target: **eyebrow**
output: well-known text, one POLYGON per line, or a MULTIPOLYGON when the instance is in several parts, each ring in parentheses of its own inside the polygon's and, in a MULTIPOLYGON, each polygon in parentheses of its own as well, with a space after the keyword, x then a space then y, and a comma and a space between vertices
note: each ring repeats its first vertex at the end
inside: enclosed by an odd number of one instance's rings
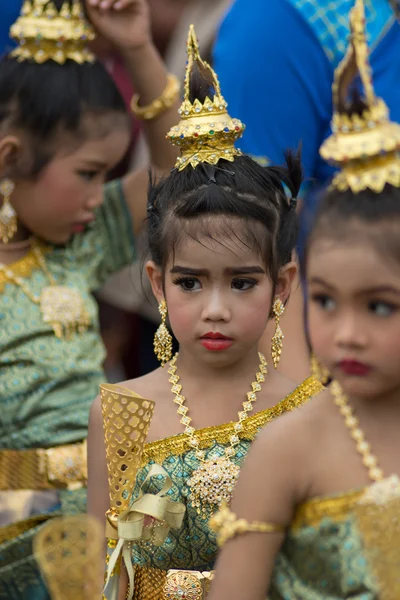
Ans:
POLYGON ((82 163, 87 167, 92 167, 98 169, 107 169, 108 167, 108 165, 104 162, 96 160, 92 160, 88 159, 89 160, 83 160, 82 163))
MULTIPOLYGON (((253 266, 231 267, 225 269, 225 272, 231 275, 236 275, 253 274, 257 273, 261 274, 265 274, 265 270, 257 264, 253 266)), ((198 269, 177 265, 175 265, 170 271, 171 274, 183 274, 197 276, 206 276, 211 272, 207 269, 198 269)))
MULTIPOLYGON (((385 285, 381 285, 383 286, 378 286, 365 289, 361 291, 360 295, 364 295, 384 293, 392 293, 400 296, 400 290, 397 289, 391 286, 385 285)), ((335 290, 334 286, 331 285, 325 281, 321 278, 317 277, 310 278, 309 284, 318 284, 322 285, 331 290, 335 290)))

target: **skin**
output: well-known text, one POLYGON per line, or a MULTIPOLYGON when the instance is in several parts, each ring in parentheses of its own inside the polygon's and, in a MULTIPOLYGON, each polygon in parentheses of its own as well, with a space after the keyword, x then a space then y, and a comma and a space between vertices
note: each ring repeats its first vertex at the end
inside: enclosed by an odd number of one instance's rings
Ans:
MULTIPOLYGON (((341 384, 385 475, 400 473, 398 424, 400 417, 400 375, 398 367, 400 358, 400 265, 389 260, 374 248, 367 231, 364 237, 351 244, 341 240, 315 240, 310 249, 307 267, 307 274, 310 298, 309 319, 312 344, 317 356, 341 384), (337 365, 344 358, 350 358, 370 364, 372 370, 365 376, 346 375, 337 365)), ((310 498, 330 495, 366 486, 371 483, 366 469, 340 413, 326 392, 298 410, 274 422, 258 438, 252 447, 236 488, 232 506, 233 513, 252 521, 261 521, 290 526, 296 506, 310 498)), ((276 556, 284 539, 283 533, 261 534, 244 534, 228 542, 223 549, 217 562, 217 570, 209 600, 225 598, 232 600, 264 600, 267 595, 276 556)))
MULTIPOLYGON (((168 261, 164 272, 152 262, 147 263, 147 271, 157 302, 165 298, 168 304, 171 326, 180 344, 178 369, 194 426, 198 429, 237 420, 237 414, 258 368, 258 342, 267 322, 272 301, 272 285, 262 258, 255 252, 236 240, 234 245, 229 237, 219 234, 217 243, 207 239, 194 240, 185 236, 168 261), (213 353, 202 346, 199 338, 210 331, 217 332, 232 338, 234 344, 227 350, 213 353)), ((148 442, 182 433, 183 429, 173 401, 167 370, 159 368, 146 376, 120 384, 145 397, 157 399, 154 417, 151 424, 148 442)), ((107 475, 100 401, 98 398, 92 407, 89 426, 88 451, 89 471, 88 510, 104 523, 104 514, 109 507, 107 475)), ((273 406, 294 389, 295 385, 270 367, 269 373, 257 400, 255 410, 259 411, 273 406)), ((285 301, 290 292, 290 286, 296 271, 296 265, 290 262, 281 271, 275 295, 285 301)), ((229 223, 240 237, 240 219, 229 223)))

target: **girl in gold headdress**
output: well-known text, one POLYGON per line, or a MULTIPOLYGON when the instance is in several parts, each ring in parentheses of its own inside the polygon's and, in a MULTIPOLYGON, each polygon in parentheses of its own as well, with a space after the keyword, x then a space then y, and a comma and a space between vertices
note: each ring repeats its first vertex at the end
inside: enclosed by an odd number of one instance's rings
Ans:
MULTIPOLYGON (((291 259, 297 231, 296 198, 301 180, 299 157, 288 154, 286 167, 262 167, 234 147, 243 130, 244 124, 228 115, 216 75, 200 57, 196 37, 191 27, 188 42, 189 56, 180 123, 171 129, 168 138, 181 148, 181 155, 171 176, 150 188, 148 210, 148 237, 151 260, 145 265, 154 293, 159 302, 162 323, 155 339, 155 351, 164 367, 145 377, 120 384, 125 387, 103 391, 104 409, 108 424, 121 429, 121 440, 129 433, 129 423, 123 424, 118 407, 114 415, 107 407, 114 397, 120 407, 122 397, 129 406, 129 390, 155 401, 156 406, 133 500, 137 498, 151 465, 161 464, 170 478, 168 498, 185 504, 186 510, 182 529, 173 529, 155 543, 133 544, 132 559, 135 565, 135 587, 129 591, 136 598, 169 599, 179 591, 183 597, 201 598, 216 556, 215 536, 209 531, 208 520, 223 500, 228 501, 249 446, 261 427, 280 415, 302 405, 323 387, 312 377, 297 388, 276 370, 282 350, 283 335, 279 323, 296 269, 291 259), (264 356, 258 353, 258 343, 270 317, 276 322, 272 348, 273 365, 269 367, 264 356), (179 354, 173 354, 171 337, 166 326, 167 308, 172 329, 179 343, 179 354), (292 200, 285 195, 284 183, 290 191, 292 200)), ((109 507, 107 478, 100 402, 93 406, 89 438, 89 510, 102 518, 109 507)), ((109 438, 107 425, 106 434, 111 484, 115 471, 112 457, 126 456, 126 449, 119 448, 114 436, 109 438)), ((158 492, 164 486, 165 478, 159 474, 143 491, 158 492)), ((119 527, 117 511, 108 512, 108 521, 119 527)), ((126 481, 128 464, 120 471, 121 483, 126 481)))
POLYGON ((132 101, 132 110, 143 121, 155 167, 162 171, 173 166, 177 154, 164 137, 175 118, 179 88, 176 78, 167 74, 151 40, 148 10, 145 0, 126 0, 103 2, 92 1, 86 6, 92 25, 85 18, 79 0, 26 0, 10 34, 18 41, 17 49, 0 61, 0 464, 0 596, 12 599, 46 597, 34 564, 29 557, 33 528, 57 511, 85 510, 86 462, 85 444, 89 411, 103 377, 104 349, 100 339, 96 304, 92 294, 113 272, 133 260, 134 237, 146 214, 147 172, 137 172, 104 187, 106 175, 125 153, 129 142, 129 120, 123 100, 106 71, 89 50, 88 43, 94 36, 93 26, 117 46, 124 57, 138 95, 132 101))
POLYGON ((400 262, 399 245, 400 201, 400 126, 389 121, 386 104, 375 96, 371 81, 362 0, 358 0, 351 14, 352 46, 335 76, 333 134, 322 146, 321 155, 341 168, 324 199, 308 244, 306 266, 309 294, 309 321, 311 342, 316 355, 315 364, 321 375, 334 378, 329 395, 274 423, 255 443, 236 489, 231 511, 226 507, 213 519, 212 526, 218 533, 222 549, 210 598, 237 600, 283 599, 314 600, 361 598, 368 600, 394 600, 400 597, 400 439, 398 434, 400 414, 400 262), (364 88, 364 98, 349 87, 358 73, 364 88))

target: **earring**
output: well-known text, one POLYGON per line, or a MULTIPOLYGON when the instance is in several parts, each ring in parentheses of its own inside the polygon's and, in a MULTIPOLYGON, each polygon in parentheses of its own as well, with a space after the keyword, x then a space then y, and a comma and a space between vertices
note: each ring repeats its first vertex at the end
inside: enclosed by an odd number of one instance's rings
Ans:
POLYGON ((162 368, 163 366, 172 359, 172 337, 167 328, 166 324, 167 312, 168 312, 167 307, 166 301, 162 300, 159 305, 159 310, 161 317, 161 323, 157 330, 155 334, 154 341, 154 351, 158 359, 161 363, 162 368))
POLYGON ((274 334, 272 340, 272 357, 275 370, 280 362, 282 352, 284 335, 280 326, 280 318, 284 313, 285 309, 284 305, 280 299, 276 299, 273 305, 272 311, 274 316, 276 325, 274 334))
POLYGON ((0 210, 0 238, 3 243, 6 244, 10 241, 17 231, 17 216, 15 211, 10 202, 10 198, 15 188, 14 184, 11 180, 6 178, 0 182, 0 193, 3 197, 3 204, 0 210))
POLYGON ((311 357, 311 371, 314 378, 318 380, 322 385, 326 385, 330 379, 330 374, 328 370, 320 364, 316 357, 312 352, 311 357))

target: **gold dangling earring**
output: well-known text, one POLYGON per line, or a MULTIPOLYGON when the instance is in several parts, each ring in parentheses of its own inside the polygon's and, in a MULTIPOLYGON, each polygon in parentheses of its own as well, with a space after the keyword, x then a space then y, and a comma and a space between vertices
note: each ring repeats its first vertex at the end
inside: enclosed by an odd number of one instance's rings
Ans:
POLYGON ((0 210, 0 238, 3 243, 6 244, 10 241, 17 231, 17 216, 15 211, 10 202, 10 198, 15 188, 15 184, 11 180, 6 178, 0 182, 0 193, 3 197, 3 204, 0 210))
POLYGON ((279 364, 282 352, 284 335, 280 326, 280 318, 284 313, 285 309, 284 305, 280 299, 276 299, 273 305, 272 312, 276 322, 275 331, 272 340, 272 356, 274 367, 276 370, 279 364))
POLYGON ((311 357, 311 370, 312 374, 322 385, 326 385, 330 379, 330 374, 328 370, 320 364, 316 357, 312 352, 311 357))
POLYGON ((162 300, 159 305, 159 310, 161 317, 161 323, 157 330, 155 334, 154 341, 154 351, 157 357, 160 362, 162 367, 171 360, 172 356, 172 337, 168 330, 166 325, 167 313, 168 312, 167 307, 166 301, 162 300))

